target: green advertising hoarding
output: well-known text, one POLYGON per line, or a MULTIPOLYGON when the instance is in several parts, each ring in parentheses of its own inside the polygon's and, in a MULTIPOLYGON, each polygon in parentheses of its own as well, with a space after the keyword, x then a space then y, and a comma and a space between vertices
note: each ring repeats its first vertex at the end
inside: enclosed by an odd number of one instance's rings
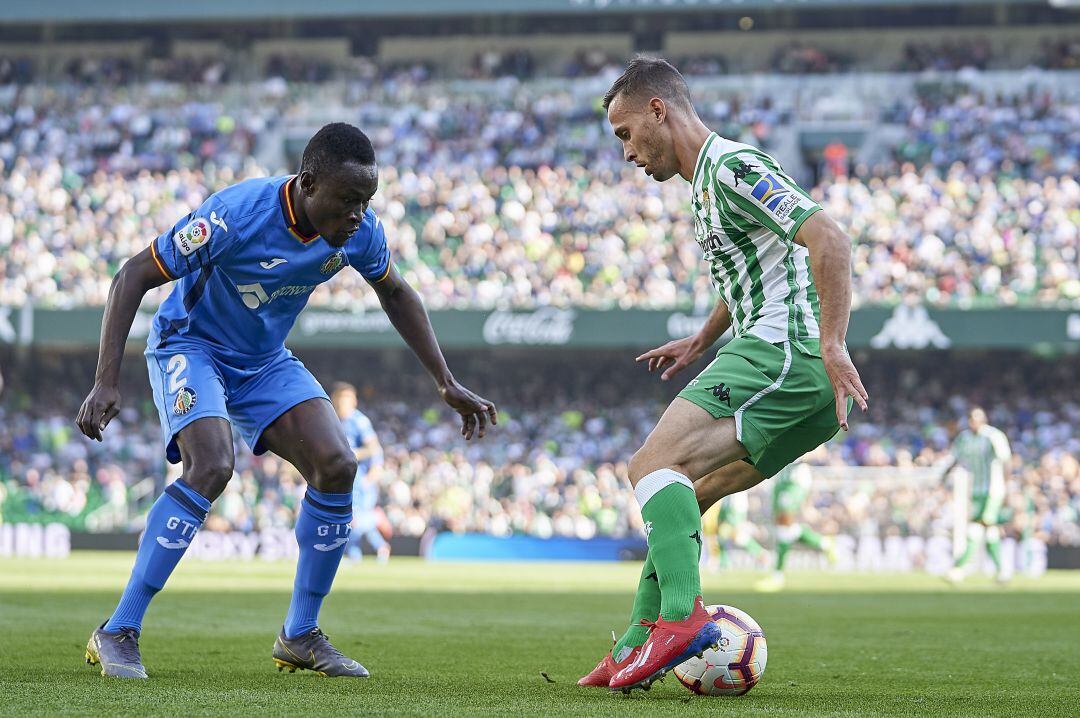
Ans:
MULTIPOLYGON (((938 309, 917 305, 859 308, 852 313, 847 342, 851 348, 894 349, 1080 349, 1080 309, 938 309)), ((699 328, 705 316, 683 311, 562 309, 549 307, 530 311, 433 311, 430 318, 441 343, 446 347, 467 348, 510 346, 557 347, 585 349, 646 347, 691 334, 699 328)), ((99 341, 102 311, 97 308, 58 310, 0 307, 0 343, 53 347, 95 347, 99 341)), ((401 340, 382 311, 355 313, 309 308, 300 315, 289 337, 290 346, 335 348, 373 348, 402 346, 401 340)), ((140 312, 133 326, 130 342, 132 348, 143 345, 150 328, 152 314, 140 312)))

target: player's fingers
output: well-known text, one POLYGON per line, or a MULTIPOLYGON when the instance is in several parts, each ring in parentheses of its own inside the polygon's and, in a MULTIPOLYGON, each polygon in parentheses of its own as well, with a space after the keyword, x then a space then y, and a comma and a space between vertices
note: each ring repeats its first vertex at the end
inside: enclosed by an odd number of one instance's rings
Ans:
POLYGON ((847 393, 853 398, 855 403, 859 406, 861 410, 865 412, 868 407, 867 401, 864 397, 865 391, 858 382, 856 378, 853 380, 849 380, 846 384, 847 393))
POLYGON ((463 417, 463 435, 466 440, 471 440, 475 430, 476 417, 472 414, 468 414, 463 417))
POLYGON ((81 433, 86 433, 84 419, 86 411, 86 407, 85 402, 80 408, 75 419, 76 424, 80 430, 81 433))
POLYGON ((847 411, 847 404, 846 400, 847 391, 842 385, 834 388, 834 395, 837 419, 840 427, 846 431, 848 430, 847 411))
POLYGON ((497 409, 493 403, 487 401, 487 411, 491 421, 492 425, 497 425, 498 421, 498 413, 497 409))
POLYGON ((477 434, 478 438, 483 438, 486 432, 487 424, 487 418, 485 413, 483 410, 483 405, 481 405, 481 410, 476 413, 478 428, 477 434))
POLYGON ((661 378, 663 381, 667 381, 680 371, 686 366, 685 355, 673 361, 672 365, 662 374, 661 378))
POLYGON ((634 361, 640 362, 645 360, 654 358, 662 349, 662 347, 652 349, 638 356, 634 361))
POLYGON ((102 432, 112 420, 119 414, 119 410, 115 405, 111 405, 106 411, 99 425, 102 432))
POLYGON ((852 387, 857 397, 861 398, 860 406, 864 412, 867 409, 869 397, 868 393, 861 381, 861 377, 856 372, 852 378, 852 387))
POLYGON ((650 350, 637 357, 636 361, 640 362, 647 359, 651 359, 659 357, 669 353, 668 350, 671 343, 650 350))
POLYGON ((99 423, 96 419, 99 412, 96 406, 91 402, 85 410, 80 427, 84 434, 89 438, 100 441, 101 437, 99 429, 99 423))

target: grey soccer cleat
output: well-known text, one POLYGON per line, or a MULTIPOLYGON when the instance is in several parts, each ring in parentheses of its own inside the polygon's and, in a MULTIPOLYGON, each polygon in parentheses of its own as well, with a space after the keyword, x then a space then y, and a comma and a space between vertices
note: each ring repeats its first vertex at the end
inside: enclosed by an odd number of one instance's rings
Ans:
POLYGON ((92 633, 87 645, 85 655, 86 662, 91 665, 101 665, 101 676, 138 679, 147 679, 148 675, 142 663, 138 643, 140 632, 133 628, 123 628, 117 632, 105 632, 104 624, 92 633))
POLYGON ((297 670, 311 670, 325 677, 343 677, 366 678, 370 675, 366 668, 356 661, 345 656, 331 644, 328 637, 318 627, 293 639, 286 638, 283 631, 277 638, 273 648, 272 657, 280 672, 287 669, 291 674, 297 670))

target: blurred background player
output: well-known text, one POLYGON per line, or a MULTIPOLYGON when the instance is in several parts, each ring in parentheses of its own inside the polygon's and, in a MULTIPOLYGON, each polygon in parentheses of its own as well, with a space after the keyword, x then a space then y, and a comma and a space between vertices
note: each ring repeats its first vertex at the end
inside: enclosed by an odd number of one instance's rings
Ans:
POLYGON ((732 549, 741 549, 746 551, 756 564, 767 557, 763 548, 753 535, 753 526, 749 520, 749 500, 747 492, 740 492, 728 496, 716 503, 702 515, 702 524, 703 546, 709 554, 706 565, 712 570, 725 570, 732 567, 732 549))
POLYGON ((773 507, 776 541, 776 560, 773 575, 759 582, 755 588, 765 592, 780 590, 784 585, 784 567, 788 553, 795 544, 800 543, 825 554, 831 564, 836 560, 834 539, 823 537, 801 521, 803 506, 809 494, 811 483, 811 468, 802 462, 787 467, 774 477, 773 494, 773 507))
POLYGON ((377 505, 379 496, 379 482, 383 465, 383 450, 370 419, 358 409, 358 398, 354 385, 339 381, 332 388, 331 399, 357 460, 357 471, 353 486, 353 523, 347 553, 348 557, 359 560, 362 556, 361 540, 366 539, 371 547, 375 549, 380 563, 389 559, 390 545, 379 530, 377 505))
POLYGON ((963 581, 967 565, 977 549, 980 540, 985 540, 986 550, 994 565, 997 579, 1001 583, 1008 579, 1001 560, 1002 516, 1006 493, 1005 467, 1012 455, 1009 441, 1003 432, 989 425, 984 408, 976 406, 969 411, 967 428, 959 433, 952 445, 952 459, 946 467, 947 471, 958 465, 965 469, 970 487, 967 493, 970 497, 968 530, 965 548, 946 577, 952 582, 963 581))

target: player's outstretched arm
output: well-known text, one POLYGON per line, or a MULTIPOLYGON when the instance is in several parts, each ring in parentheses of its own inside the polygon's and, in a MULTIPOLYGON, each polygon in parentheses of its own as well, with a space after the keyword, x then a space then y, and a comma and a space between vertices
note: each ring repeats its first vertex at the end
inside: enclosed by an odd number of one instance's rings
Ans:
POLYGON ((435 381, 440 395, 446 403, 462 417, 461 433, 468 440, 474 436, 481 437, 485 435, 488 421, 497 425, 497 410, 493 403, 477 395, 458 383, 449 371, 421 299, 415 290, 402 278, 391 263, 388 273, 382 280, 370 283, 378 295, 383 308, 394 327, 420 360, 435 381))
POLYGON ((118 414, 119 394, 119 375, 124 349, 133 320, 144 295, 152 289, 169 281, 156 264, 149 247, 126 262, 112 281, 103 319, 95 383, 90 393, 84 401, 76 418, 76 422, 81 432, 89 438, 101 441, 104 428, 118 414))
POLYGON ((719 300, 699 332, 689 337, 672 341, 660 347, 651 350, 637 357, 636 362, 648 361, 648 371, 652 372, 667 368, 661 375, 661 380, 666 381, 687 366, 699 359, 720 337, 731 325, 731 314, 723 301, 719 300))
POLYGON ((864 412, 867 408, 868 394, 846 350, 845 341, 850 314, 851 294, 851 241, 839 226, 822 211, 817 211, 803 222, 794 239, 809 249, 810 265, 820 302, 820 320, 819 325, 822 356, 826 371, 834 390, 837 420, 844 430, 848 430, 847 411, 847 398, 851 396, 864 412))

